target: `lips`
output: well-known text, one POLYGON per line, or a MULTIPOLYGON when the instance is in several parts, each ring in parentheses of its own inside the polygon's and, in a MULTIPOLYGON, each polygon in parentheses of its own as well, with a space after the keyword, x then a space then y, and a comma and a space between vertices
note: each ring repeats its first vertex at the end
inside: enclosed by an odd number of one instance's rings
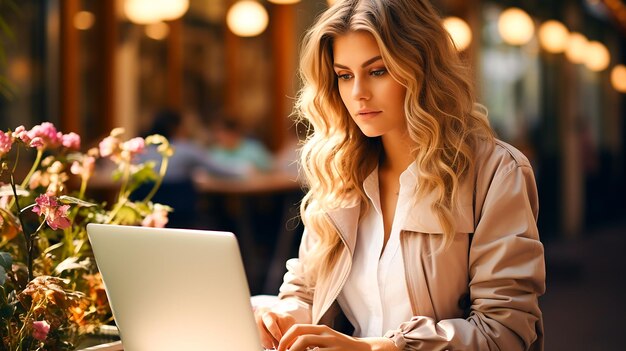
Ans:
POLYGON ((375 116, 381 113, 383 111, 367 109, 361 109, 363 110, 359 110, 357 114, 358 117, 366 118, 370 118, 375 116))

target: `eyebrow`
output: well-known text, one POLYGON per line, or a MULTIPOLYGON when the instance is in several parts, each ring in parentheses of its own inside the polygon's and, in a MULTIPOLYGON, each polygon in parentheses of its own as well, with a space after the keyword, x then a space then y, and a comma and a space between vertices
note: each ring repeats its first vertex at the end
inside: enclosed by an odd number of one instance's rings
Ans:
MULTIPOLYGON (((377 61, 382 59, 383 58, 379 55, 374 57, 373 57, 364 62, 361 66, 361 68, 364 68, 377 61)), ((337 63, 334 63, 334 67, 340 68, 343 69, 349 69, 348 67, 337 63)))

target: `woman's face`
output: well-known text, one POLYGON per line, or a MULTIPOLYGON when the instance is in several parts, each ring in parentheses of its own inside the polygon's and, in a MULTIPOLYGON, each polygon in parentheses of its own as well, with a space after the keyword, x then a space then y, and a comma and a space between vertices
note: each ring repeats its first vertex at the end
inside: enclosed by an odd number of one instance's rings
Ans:
POLYGON ((343 102, 354 121, 365 135, 369 137, 388 135, 403 136, 407 130, 404 108, 404 101, 406 93, 406 88, 396 81, 389 73, 382 60, 380 50, 374 38, 370 33, 363 31, 356 31, 339 36, 335 38, 333 47, 334 57, 334 69, 337 76, 339 92, 343 102))

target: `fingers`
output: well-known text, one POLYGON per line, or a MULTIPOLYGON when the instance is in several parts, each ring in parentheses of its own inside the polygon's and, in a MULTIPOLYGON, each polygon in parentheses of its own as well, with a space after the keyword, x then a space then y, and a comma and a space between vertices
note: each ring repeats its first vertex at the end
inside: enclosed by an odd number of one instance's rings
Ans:
POLYGON ((333 345, 332 337, 328 336, 310 335, 306 335, 297 338, 295 342, 287 349, 290 351, 311 351, 326 350, 333 345))
POLYGON ((260 309, 255 311, 255 319, 260 336, 261 342, 263 348, 270 349, 275 348, 278 344, 279 339, 272 338, 272 335, 267 328, 265 324, 263 316, 267 313, 267 309, 261 310, 260 309))
POLYGON ((255 312, 255 318, 261 339, 262 346, 266 348, 273 348, 277 347, 284 333, 295 323, 295 319, 291 316, 287 314, 282 314, 273 312, 268 309, 260 309, 255 312))
POLYGON ((278 346, 277 351, 303 351, 311 348, 318 347, 322 348, 326 346, 331 345, 333 332, 330 328, 324 325, 296 324, 291 327, 282 337, 278 346))
POLYGON ((283 333, 281 329, 278 321, 280 317, 276 314, 272 312, 267 312, 262 315, 262 320, 267 330, 271 336, 276 342, 276 346, 283 336, 283 333))

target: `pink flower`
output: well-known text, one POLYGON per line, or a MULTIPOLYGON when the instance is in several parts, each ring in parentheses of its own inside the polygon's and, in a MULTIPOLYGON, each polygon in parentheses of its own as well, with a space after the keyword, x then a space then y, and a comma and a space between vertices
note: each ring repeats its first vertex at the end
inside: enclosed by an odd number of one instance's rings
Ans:
POLYGON ((37 340, 41 341, 45 341, 47 337, 48 333, 50 329, 50 324, 48 324, 45 320, 43 321, 37 321, 33 322, 33 331, 32 336, 37 340))
POLYGON ((72 164, 71 168, 70 166, 70 172, 75 175, 79 175, 82 173, 83 169, 82 165, 79 161, 74 161, 72 164))
POLYGON ((49 184, 49 177, 47 174, 43 174, 40 170, 37 170, 37 171, 33 173, 29 181, 29 189, 32 190, 36 189, 37 187, 42 186, 47 187, 49 184))
POLYGON ((69 227, 71 223, 67 217, 67 213, 70 207, 69 205, 63 205, 59 206, 56 197, 43 194, 36 198, 36 204, 32 211, 37 214, 44 217, 49 226, 54 230, 59 229, 64 229, 69 227))
POLYGON ((99 147, 100 155, 103 157, 107 157, 113 155, 113 154, 118 152, 119 147, 119 141, 116 137, 110 136, 109 136, 105 138, 99 143, 99 147))
POLYGON ((142 222, 142 226, 147 227, 152 227, 163 228, 168 222, 168 207, 159 204, 155 204, 154 207, 153 212, 145 217, 142 222))
POLYGON ((80 175, 84 179, 90 178, 94 171, 95 167, 95 163, 96 159, 91 156, 87 156, 83 158, 82 162, 74 161, 70 169, 70 172, 75 175, 80 175))
POLYGON ((143 151, 145 147, 145 143, 144 139, 140 137, 136 137, 136 138, 131 139, 123 143, 122 148, 123 150, 128 151, 135 154, 143 152, 143 151))
MULTIPOLYGON (((56 128, 51 122, 45 122, 41 124, 34 126, 28 133, 29 139, 34 139, 38 137, 42 139, 43 145, 41 146, 48 147, 57 147, 61 142, 58 132, 56 128)), ((32 141, 31 144, 32 147, 32 141)))
POLYGON ((39 148, 44 146, 44 140, 40 137, 35 137, 30 140, 29 145, 30 147, 39 148))
POLYGON ((73 132, 70 132, 70 133, 62 135, 61 138, 61 142, 63 146, 69 149, 75 150, 79 150, 80 149, 81 139, 79 135, 73 132))
POLYGON ((23 125, 21 125, 17 127, 13 133, 14 138, 19 139, 26 144, 29 144, 31 140, 29 136, 28 137, 28 132, 23 125))
POLYGON ((12 138, 7 134, 0 130, 0 157, 4 156, 6 154, 10 151, 12 144, 12 138))

